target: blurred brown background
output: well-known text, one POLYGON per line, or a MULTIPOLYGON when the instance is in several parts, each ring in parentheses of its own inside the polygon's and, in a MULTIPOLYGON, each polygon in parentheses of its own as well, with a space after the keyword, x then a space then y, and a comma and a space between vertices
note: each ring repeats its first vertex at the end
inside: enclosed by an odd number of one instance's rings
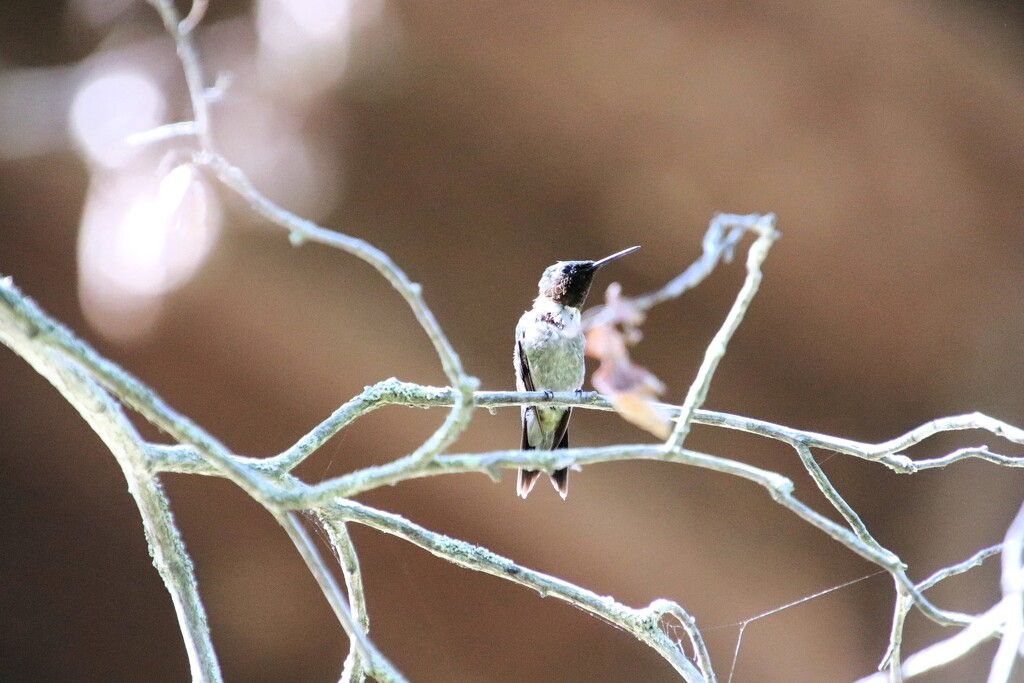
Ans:
MULTIPOLYGON (((198 37, 208 77, 232 76, 214 112, 217 140, 266 192, 293 210, 381 247, 418 282, 469 371, 488 389, 511 389, 511 334, 544 266, 558 259, 594 258, 635 243, 645 248, 601 277, 592 299, 614 278, 631 294, 655 288, 693 261, 713 212, 775 211, 784 237, 769 256, 764 283, 713 384, 708 407, 858 439, 885 440, 931 418, 974 410, 1023 424, 1021 341, 1024 336, 1024 13, 1016 2, 917 1, 738 3, 592 1, 587 3, 261 2, 214 2, 198 37)), ((439 384, 445 381, 426 339, 397 295, 366 264, 313 245, 298 250, 211 183, 209 225, 222 218, 218 240, 173 278, 131 280, 102 236, 117 226, 133 187, 166 173, 165 147, 105 157, 138 122, 164 123, 188 116, 175 55, 150 9, 140 2, 6 0, 0 7, 0 273, 242 454, 275 454, 367 384, 389 377, 439 384)), ((515 498, 511 475, 496 486, 480 475, 427 479, 369 493, 362 500, 639 607, 660 596, 676 600, 699 619, 721 677, 727 679, 739 621, 875 570, 777 505, 752 484, 679 466, 632 462, 591 467, 575 475, 565 504, 545 484, 526 503, 515 498)), ((114 460, 57 393, 10 352, 0 352, 0 680, 185 681, 189 670, 170 601, 149 559, 139 519, 114 460)), ((652 651, 595 618, 511 584, 451 566, 399 540, 357 527, 375 641, 413 681, 670 681, 675 676, 652 651)), ((163 477, 196 567, 225 676, 228 681, 335 681, 348 643, 281 529, 232 485, 211 478, 163 477)), ((1022 473, 974 462, 908 477, 841 456, 823 466, 883 544, 900 553, 917 579, 999 540, 1021 501, 1022 473)), ((887 646, 892 584, 883 574, 753 623, 746 630, 733 681, 846 681, 871 672, 887 646)), ((697 290, 653 312, 635 356, 668 383, 670 401, 679 401, 743 277, 734 263, 697 290)), ((389 408, 358 421, 300 469, 310 481, 406 454, 440 423, 443 412, 389 408)), ((763 440, 698 427, 687 445, 792 475, 804 500, 828 510, 790 451, 763 440)), ((944 607, 980 612, 998 597, 998 561, 933 591, 944 607)), ((458 452, 508 448, 518 444, 517 411, 479 412, 458 452)), ((572 439, 578 446, 650 439, 611 414, 578 411, 572 439)), ((983 681, 993 645, 922 681, 983 681)), ((906 654, 949 634, 915 614, 907 621, 906 654)), ((914 451, 921 456, 985 442, 1019 454, 986 434, 939 438, 914 451)))

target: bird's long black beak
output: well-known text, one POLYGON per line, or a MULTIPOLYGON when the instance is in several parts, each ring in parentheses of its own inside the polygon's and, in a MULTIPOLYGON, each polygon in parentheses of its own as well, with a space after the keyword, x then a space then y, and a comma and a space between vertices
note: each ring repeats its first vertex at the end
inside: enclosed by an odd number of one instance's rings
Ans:
POLYGON ((641 247, 638 245, 623 250, 599 260, 593 263, 593 267, 595 270, 608 263, 621 257, 631 253, 639 249, 641 247))

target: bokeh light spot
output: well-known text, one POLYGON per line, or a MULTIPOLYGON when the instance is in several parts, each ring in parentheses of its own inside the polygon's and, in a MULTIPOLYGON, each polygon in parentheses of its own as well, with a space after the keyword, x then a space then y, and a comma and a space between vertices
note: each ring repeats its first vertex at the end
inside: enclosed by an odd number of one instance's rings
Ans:
POLYGON ((161 297, 186 283, 197 271, 211 250, 219 232, 220 214, 197 173, 191 166, 183 165, 174 169, 158 182, 150 177, 130 176, 95 181, 89 193, 83 215, 79 243, 80 297, 86 316, 94 326, 109 337, 123 340, 143 335, 155 323, 161 297))
POLYGON ((164 96, 148 76, 133 70, 114 70, 96 74, 82 83, 75 94, 70 111, 70 126, 73 137, 90 161, 108 168, 122 167, 138 151, 126 142, 128 135, 149 129, 161 123, 166 105, 164 96))

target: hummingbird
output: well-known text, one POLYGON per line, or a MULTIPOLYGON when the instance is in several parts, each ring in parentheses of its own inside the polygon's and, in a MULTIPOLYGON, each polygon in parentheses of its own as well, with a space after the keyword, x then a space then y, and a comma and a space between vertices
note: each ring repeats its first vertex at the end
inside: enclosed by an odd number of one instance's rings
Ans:
MULTIPOLYGON (((539 282, 539 293, 531 309, 523 314, 516 327, 516 338, 513 356, 518 391, 581 391, 585 376, 585 338, 581 324, 580 309, 586 299, 595 275, 601 267, 640 248, 635 246, 595 261, 560 261, 545 269, 539 282)), ((521 449, 526 450, 551 450, 568 448, 568 424, 572 407, 523 406, 521 410, 522 432, 521 449)), ((525 499, 534 486, 541 472, 519 468, 517 483, 517 495, 525 499)), ((568 468, 561 468, 550 475, 552 484, 564 501, 567 495, 568 468)))

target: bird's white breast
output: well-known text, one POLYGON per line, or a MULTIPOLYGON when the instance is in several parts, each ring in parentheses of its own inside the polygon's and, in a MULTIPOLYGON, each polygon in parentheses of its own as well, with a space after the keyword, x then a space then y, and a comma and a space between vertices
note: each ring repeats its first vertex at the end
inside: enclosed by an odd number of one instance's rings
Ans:
POLYGON ((584 350, 585 342, 578 309, 561 306, 543 298, 538 298, 533 308, 522 316, 517 327, 517 337, 521 340, 536 390, 573 391, 582 388, 585 376, 584 350))

